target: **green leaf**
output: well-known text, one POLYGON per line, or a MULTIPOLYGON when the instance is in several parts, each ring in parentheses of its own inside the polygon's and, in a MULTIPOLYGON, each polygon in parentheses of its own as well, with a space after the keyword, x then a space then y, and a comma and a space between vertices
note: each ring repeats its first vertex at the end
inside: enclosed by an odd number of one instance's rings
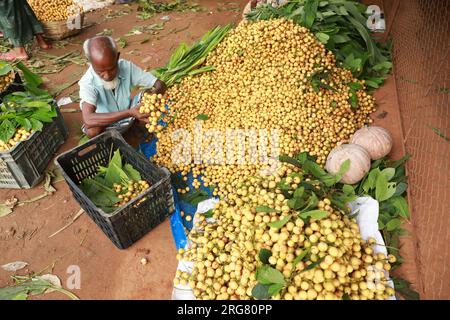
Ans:
POLYGON ((113 156, 110 161, 106 170, 105 178, 105 182, 107 186, 112 187, 114 183, 121 183, 121 177, 126 174, 122 169, 122 160, 119 148, 114 152, 113 156))
POLYGON ((293 267, 291 267, 295 270, 296 265, 300 262, 310 253, 311 249, 311 247, 308 248, 303 250, 301 254, 296 257, 293 262, 293 267))
POLYGON ((386 177, 387 181, 389 181, 394 177, 395 173, 395 169, 393 168, 386 168, 382 170, 381 173, 382 174, 386 177))
POLYGON ((304 7, 304 13, 302 21, 302 25, 309 29, 311 28, 316 18, 318 6, 318 0, 306 0, 304 7))
POLYGON ((271 296, 275 296, 276 295, 281 291, 284 286, 284 284, 271 284, 268 290, 268 294, 271 296))
POLYGON ((43 123, 41 121, 31 118, 30 117, 31 126, 33 131, 41 131, 43 127, 43 123))
POLYGON ((336 183, 341 180, 342 176, 349 170, 351 162, 350 159, 346 159, 341 165, 337 174, 336 175, 336 183))
POLYGON ((395 218, 391 220, 386 224, 387 230, 389 232, 393 231, 397 229, 402 225, 402 221, 399 219, 395 218))
POLYGON ((302 208, 302 212, 305 212, 310 210, 316 208, 319 201, 319 200, 315 193, 313 192, 312 192, 308 203, 306 207, 303 210, 302 208))
POLYGON ((302 162, 294 158, 288 156, 282 155, 280 156, 279 157, 279 161, 291 164, 299 168, 303 167, 302 166, 302 162))
POLYGON ((36 108, 45 108, 50 109, 51 107, 47 101, 43 101, 37 100, 35 101, 31 101, 23 102, 23 104, 25 107, 36 108))
POLYGON ((389 201, 398 211, 401 217, 408 219, 410 218, 410 216, 408 204, 405 198, 401 196, 396 196, 389 199, 389 201))
POLYGON ((358 82, 351 82, 347 84, 351 89, 356 90, 361 90, 363 89, 363 85, 358 82))
POLYGON ((303 198, 299 197, 294 198, 294 197, 290 199, 289 199, 287 203, 289 207, 290 208, 294 210, 298 210, 303 206, 304 202, 303 198))
POLYGON ((14 136, 16 129, 14 125, 10 120, 6 119, 0 123, 0 140, 7 142, 14 136))
POLYGON ((351 195, 355 194, 355 192, 354 188, 350 185, 345 184, 342 189, 343 193, 347 195, 351 195))
POLYGON ((32 126, 30 120, 26 118, 16 117, 16 119, 15 119, 20 126, 24 127, 27 131, 31 130, 32 126))
POLYGON ((345 292, 342 298, 342 300, 351 300, 350 296, 346 293, 345 292))
POLYGON ((27 84, 33 87, 39 88, 38 87, 43 83, 43 79, 39 76, 30 71, 22 62, 20 62, 16 64, 17 68, 21 70, 24 76, 24 79, 27 84))
POLYGON ((331 38, 334 42, 334 43, 338 44, 348 42, 352 40, 347 36, 345 35, 336 34, 331 37, 331 38))
POLYGON ((301 198, 303 195, 305 189, 304 187, 300 187, 296 189, 293 196, 295 198, 301 198))
POLYGON ((259 250, 258 256, 261 262, 265 264, 269 264, 269 259, 272 255, 271 251, 267 249, 263 248, 259 250))
POLYGON ((109 186, 105 185, 105 183, 99 176, 94 179, 89 178, 84 180, 80 183, 80 188, 83 192, 95 205, 106 212, 107 208, 111 208, 121 200, 117 197, 115 193, 109 186))
POLYGON ((357 108, 359 103, 357 95, 355 90, 354 89, 350 89, 349 96, 350 94, 349 102, 352 108, 357 108))
POLYGON ((363 185, 363 189, 366 193, 370 191, 371 189, 375 189, 377 179, 381 172, 379 168, 375 168, 370 171, 368 177, 365 181, 363 185))
POLYGON ((410 288, 411 283, 408 281, 403 279, 395 278, 397 277, 392 277, 394 284, 395 291, 399 293, 404 298, 408 300, 419 300, 420 298, 420 294, 410 288))
POLYGON ((278 284, 285 285, 286 283, 283 274, 279 271, 267 265, 264 265, 259 268, 256 276, 256 280, 262 284, 270 285, 271 284, 278 284))
POLYGON ((319 259, 315 262, 306 267, 300 272, 303 272, 313 269, 317 266, 323 261, 325 257, 323 257, 319 259))
POLYGON ((276 212, 276 210, 267 206, 261 205, 260 205, 256 207, 256 211, 257 213, 260 212, 265 212, 267 213, 276 212))
POLYGON ((408 185, 406 183, 402 182, 401 182, 397 184, 396 190, 394 194, 394 196, 399 196, 403 194, 407 189, 408 185))
POLYGON ((0 76, 3 76, 10 73, 10 72, 14 70, 10 64, 11 63, 9 63, 5 61, 0 61, 0 76))
POLYGON ((28 296, 28 294, 23 292, 19 293, 10 300, 27 300, 28 296))
POLYGON ((281 228, 291 219, 292 215, 289 215, 284 218, 280 220, 268 223, 268 227, 269 226, 273 228, 277 228, 277 229, 281 228))
POLYGON ((371 169, 374 169, 380 167, 381 163, 382 164, 384 160, 384 158, 382 158, 377 160, 376 160, 372 162, 371 167, 371 169))
POLYGON ((270 298, 269 289, 270 285, 266 285, 259 283, 258 282, 252 290, 252 295, 255 299, 260 300, 265 300, 270 298))
POLYGON ((210 118, 206 115, 204 114, 201 114, 197 115, 196 119, 204 121, 209 119, 210 118))
POLYGON ((387 166, 395 168, 395 169, 402 165, 408 160, 412 157, 409 155, 407 155, 396 161, 389 161, 387 164, 387 166))
POLYGON ((127 163, 123 166, 123 170, 131 180, 136 181, 136 182, 142 180, 139 171, 133 168, 133 166, 127 163))
POLYGON ((189 203, 193 205, 196 205, 201 202, 210 198, 210 197, 206 191, 202 190, 196 190, 198 191, 191 192, 187 194, 183 194, 180 196, 181 200, 189 203))
POLYGON ((380 202, 384 200, 388 191, 388 181, 385 175, 379 174, 376 180, 376 185, 375 194, 376 200, 378 200, 380 202))
POLYGON ((330 36, 326 34, 321 32, 317 32, 315 35, 319 41, 325 44, 327 44, 330 38, 330 36))
POLYGON ((214 213, 214 210, 212 209, 209 210, 203 213, 203 216, 205 216, 205 218, 212 218, 214 213))
POLYGON ((383 61, 373 66, 372 69, 376 71, 380 71, 385 70, 385 72, 389 72, 389 70, 393 67, 392 62, 387 61, 383 61))
POLYGON ((318 220, 324 218, 328 216, 329 212, 324 210, 313 210, 305 212, 304 212, 298 215, 303 219, 307 219, 308 217, 318 220))

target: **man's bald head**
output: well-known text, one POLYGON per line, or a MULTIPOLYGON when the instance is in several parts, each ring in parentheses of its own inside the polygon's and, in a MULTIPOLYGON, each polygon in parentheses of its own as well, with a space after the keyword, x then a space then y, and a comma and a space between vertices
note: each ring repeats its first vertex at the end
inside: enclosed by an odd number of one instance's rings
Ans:
POLYGON ((98 75, 105 81, 110 81, 117 76, 117 65, 119 54, 114 39, 108 36, 98 36, 93 38, 92 38, 85 41, 83 46, 85 55, 98 75))
POLYGON ((115 42, 113 38, 108 36, 98 36, 93 38, 87 39, 84 43, 84 52, 86 56, 89 61, 102 59, 109 58, 117 58, 118 51, 115 42))

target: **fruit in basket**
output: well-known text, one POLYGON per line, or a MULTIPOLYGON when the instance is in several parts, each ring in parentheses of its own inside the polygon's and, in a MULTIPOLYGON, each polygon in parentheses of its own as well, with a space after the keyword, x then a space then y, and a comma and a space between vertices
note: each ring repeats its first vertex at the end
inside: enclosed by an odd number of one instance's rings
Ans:
MULTIPOLYGON (((125 184, 114 183, 113 186, 115 192, 116 192, 117 196, 120 200, 120 202, 116 203, 114 207, 120 207, 125 205, 131 201, 145 191, 150 188, 149 183, 143 180, 138 181, 130 180, 125 184)), ((140 202, 145 200, 143 198, 140 202)))
MULTIPOLYGON (((107 213, 111 213, 128 203, 150 188, 149 182, 143 180, 140 173, 130 163, 124 163, 119 149, 117 149, 112 156, 106 166, 99 166, 97 172, 94 177, 89 177, 82 180, 80 184, 80 188, 89 199, 99 208, 107 213)), ((135 208, 148 199, 144 197, 132 206, 135 208)))
POLYGON ((16 145, 22 141, 23 141, 27 140, 30 136, 32 132, 25 129, 26 128, 21 127, 21 128, 16 129, 16 131, 12 138, 5 142, 5 141, 0 140, 0 151, 6 151, 11 149, 16 145))
POLYGON ((0 93, 4 92, 8 87, 8 86, 14 82, 15 76, 15 72, 13 71, 9 72, 9 73, 2 76, 0 76, 0 93))
POLYGON ((149 122, 146 126, 147 130, 151 133, 155 133, 159 139, 161 136, 159 133, 163 130, 164 126, 160 122, 164 115, 168 113, 166 106, 168 104, 168 100, 163 95, 159 94, 153 94, 145 93, 142 99, 140 109, 139 107, 139 112, 143 114, 149 114, 149 122))
POLYGON ((28 0, 28 2, 32 8, 39 20, 45 22, 49 22, 67 20, 71 16, 75 15, 82 12, 82 6, 78 5, 72 0, 28 0))
POLYGON ((356 221, 337 208, 327 196, 320 196, 320 190, 314 187, 314 182, 299 169, 288 165, 283 165, 275 175, 268 177, 258 176, 241 178, 226 198, 220 200, 213 211, 212 221, 200 213, 194 229, 188 236, 192 246, 177 258, 194 262, 192 274, 177 272, 174 283, 189 283, 197 299, 265 299, 271 297, 275 299, 295 300, 350 299, 387 299, 395 293, 388 281, 386 271, 390 270, 390 263, 396 259, 375 251, 375 239, 362 240, 356 221), (314 203, 308 211, 299 212, 291 208, 296 203, 284 195, 307 194, 306 200, 314 198, 314 203), (271 285, 274 292, 261 294, 264 288, 261 284, 271 285))
POLYGON ((371 166, 371 162, 370 155, 364 148, 358 145, 354 144, 343 144, 333 149, 328 156, 326 164, 326 170, 331 173, 334 174, 338 173, 341 166, 346 160, 350 160, 350 166, 348 170, 342 175, 341 183, 352 184, 359 182, 369 171, 371 166))
POLYGON ((392 138, 388 130, 378 126, 368 126, 360 129, 355 132, 350 141, 350 143, 356 144, 361 146, 368 151, 373 161, 388 155, 392 148, 393 142, 392 138))

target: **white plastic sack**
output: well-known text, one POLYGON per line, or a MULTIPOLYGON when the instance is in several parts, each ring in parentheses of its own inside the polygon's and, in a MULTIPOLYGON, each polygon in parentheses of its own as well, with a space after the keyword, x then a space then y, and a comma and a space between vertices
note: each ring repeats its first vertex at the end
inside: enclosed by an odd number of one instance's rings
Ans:
MULTIPOLYGON (((377 244, 373 247, 374 253, 383 253, 387 256, 387 252, 384 241, 381 234, 378 229, 379 202, 370 197, 360 197, 349 204, 352 214, 357 213, 356 220, 359 227, 362 239, 365 240, 372 238, 376 239, 377 244)), ((188 285, 184 286, 180 284, 174 287, 172 294, 172 300, 196 300, 192 289, 188 285)), ((219 200, 215 199, 209 199, 199 203, 197 213, 202 213, 214 208, 215 203, 219 200)), ((193 262, 180 260, 178 266, 179 271, 191 273, 193 268, 193 262)), ((388 281, 389 285, 393 288, 394 286, 393 281, 388 281)), ((395 296, 391 296, 389 300, 396 300, 395 296)), ((193 217, 195 222, 197 215, 193 217)), ((387 278, 389 278, 387 272, 385 272, 387 278)))

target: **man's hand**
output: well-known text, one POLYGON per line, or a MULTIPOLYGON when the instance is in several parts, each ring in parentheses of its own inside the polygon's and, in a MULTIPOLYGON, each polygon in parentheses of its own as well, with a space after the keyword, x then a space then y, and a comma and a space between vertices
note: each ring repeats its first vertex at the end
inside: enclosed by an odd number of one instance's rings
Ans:
POLYGON ((129 109, 130 116, 133 117, 140 122, 148 123, 149 121, 148 119, 150 115, 148 114, 139 113, 140 105, 137 106, 129 109))
POLYGON ((147 90, 146 93, 155 94, 164 94, 167 89, 167 88, 166 84, 162 81, 161 80, 157 80, 154 85, 152 89, 147 90))

